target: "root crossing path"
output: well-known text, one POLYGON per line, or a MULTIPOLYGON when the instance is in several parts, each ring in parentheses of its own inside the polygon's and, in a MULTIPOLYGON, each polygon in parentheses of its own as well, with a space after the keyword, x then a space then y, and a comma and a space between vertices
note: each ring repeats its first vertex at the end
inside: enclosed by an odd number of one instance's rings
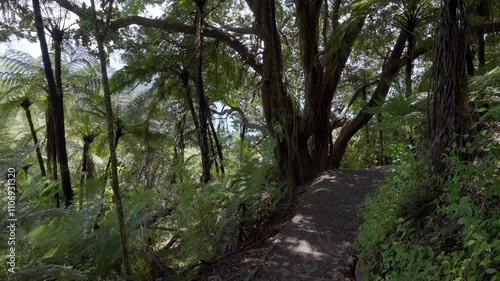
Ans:
POLYGON ((358 170, 342 170, 330 171, 320 174, 314 182, 299 197, 296 214, 286 225, 254 269, 252 274, 247 276, 247 280, 257 281, 284 280, 288 281, 299 280, 309 281, 332 280, 354 280, 353 275, 355 256, 353 245, 361 219, 358 215, 364 198, 372 192, 375 184, 382 182, 387 173, 383 168, 374 168, 358 170))

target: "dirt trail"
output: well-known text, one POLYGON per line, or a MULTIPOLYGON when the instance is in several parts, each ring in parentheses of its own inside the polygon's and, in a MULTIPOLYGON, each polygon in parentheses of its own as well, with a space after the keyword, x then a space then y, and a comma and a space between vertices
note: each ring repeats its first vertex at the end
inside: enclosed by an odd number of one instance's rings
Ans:
POLYGON ((252 248, 233 255, 205 268, 195 280, 208 281, 289 281, 354 280, 353 273, 355 254, 353 246, 361 219, 357 214, 361 207, 364 198, 373 191, 374 184, 381 182, 388 174, 382 167, 369 169, 355 170, 341 170, 329 171, 321 174, 310 185, 304 186, 299 198, 293 215, 285 214, 275 221, 270 221, 269 227, 264 227, 270 234, 260 233, 265 237, 271 237, 271 243, 266 239, 252 248))
POLYGON ((354 261, 354 254, 353 245, 361 220, 357 215, 365 196, 372 192, 374 184, 383 180, 387 173, 381 168, 374 169, 329 171, 319 175, 309 188, 300 196, 295 216, 286 225, 274 241, 263 264, 252 278, 246 280, 259 281, 284 280, 288 281, 299 280, 350 280, 354 261))

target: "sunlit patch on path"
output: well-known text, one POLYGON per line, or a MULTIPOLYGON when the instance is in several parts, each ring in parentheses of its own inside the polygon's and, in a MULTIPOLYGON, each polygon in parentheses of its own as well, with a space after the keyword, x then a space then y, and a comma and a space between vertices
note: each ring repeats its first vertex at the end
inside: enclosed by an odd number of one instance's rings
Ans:
POLYGON ((300 198, 295 216, 289 221, 275 241, 272 249, 263 265, 251 280, 267 280, 350 280, 355 254, 353 246, 357 230, 361 222, 357 214, 365 197, 373 191, 374 183, 382 181, 386 173, 382 168, 359 170, 331 171, 320 174, 317 178, 300 198))

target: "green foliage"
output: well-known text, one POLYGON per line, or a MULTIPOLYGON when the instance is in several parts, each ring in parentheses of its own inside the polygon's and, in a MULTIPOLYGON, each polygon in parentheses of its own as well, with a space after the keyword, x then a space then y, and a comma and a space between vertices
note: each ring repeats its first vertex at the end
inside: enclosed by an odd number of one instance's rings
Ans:
POLYGON ((243 231, 244 227, 250 227, 244 223, 256 221, 269 213, 272 207, 280 198, 279 189, 269 179, 269 173, 272 166, 259 164, 255 162, 247 162, 224 180, 212 182, 206 185, 189 182, 174 185, 172 189, 173 205, 175 210, 171 219, 172 226, 178 228, 181 232, 180 242, 183 246, 175 256, 184 264, 189 264, 202 259, 210 259, 224 252, 235 250, 239 241, 245 234, 235 235, 243 231))
POLYGON ((416 162, 412 154, 407 153, 400 155, 400 161, 391 166, 391 176, 386 179, 385 183, 377 188, 373 197, 365 200, 362 214, 364 221, 359 234, 357 242, 357 246, 361 248, 363 256, 369 259, 375 259, 378 253, 383 249, 383 245, 387 238, 391 231, 398 228, 403 223, 405 223, 404 214, 405 209, 410 203, 421 200, 425 197, 420 188, 426 183, 426 178, 416 172, 422 167, 427 167, 426 164, 416 162))
POLYGON ((376 138, 377 131, 372 130, 371 128, 367 128, 367 129, 360 131, 349 143, 344 156, 341 163, 341 168, 348 169, 359 169, 363 168, 372 167, 376 165, 377 161, 377 156, 380 148, 379 144, 375 142, 376 138), (372 132, 368 132, 369 129, 372 132))
POLYGON ((392 96, 381 106, 367 109, 371 114, 376 114, 376 118, 370 122, 354 136, 347 148, 344 158, 342 160, 341 167, 346 168, 364 168, 376 165, 379 160, 384 160, 398 161, 399 157, 411 150, 415 150, 417 146, 422 140, 426 138, 427 129, 426 102, 426 93, 415 93, 409 97, 397 92, 392 96), (382 133, 383 143, 381 148, 380 132, 382 133))
MULTIPOLYGON (((385 184, 378 188, 373 198, 366 201, 363 212, 364 221, 357 242, 362 255, 371 266, 374 280, 498 280, 498 271, 500 264, 500 212, 497 208, 500 196, 500 172, 496 168, 500 160, 492 155, 482 157, 481 163, 461 162, 454 155, 445 159, 451 171, 449 178, 441 179, 423 180, 417 173, 426 172, 425 168, 407 165, 413 162, 412 158, 404 159, 385 184), (428 196, 429 185, 439 185, 442 193, 432 204, 419 205, 419 199, 428 196), (411 216, 402 216, 410 211, 411 216), (404 166, 410 169, 400 169, 404 166)), ((469 144, 470 151, 476 151, 473 146, 469 144)), ((490 142, 491 146, 499 146, 490 142)))
MULTIPOLYGON (((44 203, 47 196, 40 192, 39 198, 31 198, 24 193, 16 208, 16 213, 19 223, 16 233, 16 267, 18 271, 12 276, 13 280, 46 280, 52 278, 59 280, 101 280, 109 276, 119 263, 121 255, 119 242, 117 221, 115 212, 105 212, 105 216, 99 220, 99 215, 103 202, 99 199, 103 187, 102 182, 93 182, 94 188, 87 186, 86 204, 79 210, 74 207, 70 209, 58 209, 52 207, 53 203, 44 203), (99 228, 95 229, 97 223, 99 228)), ((155 198, 151 192, 141 192, 129 195, 135 200, 124 200, 128 230, 128 237, 132 242, 141 240, 140 226, 148 217, 146 206, 152 205, 155 198)), ((6 206, 2 204, 2 219, 5 223, 6 206)), ((6 272, 5 263, 3 263, 0 270, 6 272)), ((1 234, 2 239, 6 239, 5 232, 1 234)), ((6 254, 7 249, 2 249, 2 255, 6 254)))

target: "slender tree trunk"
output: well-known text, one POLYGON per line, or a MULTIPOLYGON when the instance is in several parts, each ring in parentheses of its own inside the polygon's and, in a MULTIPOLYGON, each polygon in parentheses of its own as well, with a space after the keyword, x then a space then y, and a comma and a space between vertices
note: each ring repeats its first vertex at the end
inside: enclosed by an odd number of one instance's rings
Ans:
MULTIPOLYGON (((189 85, 189 75, 187 71, 182 75, 181 80, 183 81, 183 85, 186 92, 186 98, 188 105, 197 134, 197 138, 200 148, 200 152, 202 156, 202 168, 205 169, 205 165, 204 159, 210 160, 209 154, 208 139, 208 135, 205 141, 202 139, 203 133, 201 132, 200 121, 196 112, 193 99, 191 92, 191 88, 189 85)), ((204 169, 201 179, 200 177, 200 182, 206 182, 205 171, 204 169)), ((199 114, 202 115, 201 111, 199 114)))
POLYGON ((209 111, 204 92, 202 66, 203 60, 202 56, 203 46, 203 8, 206 0, 195 0, 198 8, 196 15, 196 29, 195 44, 196 62, 194 82, 199 104, 199 121, 200 147, 201 151, 203 172, 202 182, 208 183, 211 179, 211 175, 210 171, 211 167, 211 162, 209 154, 208 131, 208 117, 207 112, 209 111))
MULTIPOLYGON (((411 96, 413 91, 412 92, 412 87, 413 79, 412 81, 413 61, 410 59, 408 59, 406 65, 406 76, 405 80, 406 92, 406 96, 407 98, 411 96)), ((408 31, 407 51, 407 55, 409 58, 413 57, 413 52, 415 45, 413 33, 413 30, 408 31)))
MULTIPOLYGON (((479 67, 481 67, 485 66, 486 59, 485 54, 485 46, 484 31, 485 30, 481 29, 477 32, 478 40, 478 59, 479 67)), ((478 15, 479 15, 485 19, 489 18, 489 6, 487 0, 480 0, 480 2, 477 11, 478 15)))
POLYGON ((36 146, 36 153, 39 166, 42 177, 46 177, 46 172, 40 148, 40 144, 38 141, 37 135, 34 126, 31 114, 30 107, 31 103, 29 100, 25 100, 21 105, 21 106, 25 111, 33 141, 36 146))
POLYGON ((485 66, 486 59, 485 56, 485 45, 484 32, 479 32, 478 37, 478 58, 479 66, 481 67, 485 66))
POLYGON ((469 45, 467 48, 465 60, 466 60, 466 66, 467 74, 471 76, 474 76, 475 74, 474 61, 474 59, 471 48, 469 45))
MULTIPOLYGON (((379 142, 378 158, 377 165, 385 165, 384 148, 384 143, 383 130, 379 130, 378 133, 378 140, 379 138, 378 144, 379 142)), ((376 116, 378 124, 382 122, 382 114, 377 114, 376 116)))
POLYGON ((366 108, 380 106, 384 101, 387 95, 394 77, 398 72, 400 68, 401 56, 404 50, 407 39, 407 33, 404 31, 400 31, 400 33, 389 58, 382 71, 380 79, 375 90, 365 108, 358 113, 355 118, 349 121, 342 127, 334 144, 330 162, 330 168, 338 168, 347 147, 347 145, 354 134, 360 129, 372 118, 373 114, 366 111, 366 108))
POLYGON ((91 179, 95 177, 95 170, 93 162, 90 153, 90 146, 92 142, 96 139, 94 134, 90 134, 88 135, 83 135, 82 138, 83 142, 82 161, 82 174, 80 180, 80 187, 79 206, 80 210, 82 208, 84 193, 85 193, 83 187, 86 180, 91 179))
POLYGON ((221 144, 217 135, 217 131, 215 129, 211 115, 210 116, 209 120, 210 130, 211 130, 215 145, 217 157, 218 157, 219 165, 220 170, 223 177, 225 174, 224 163, 224 159, 223 155, 222 148, 221 144))
POLYGON ((53 105, 55 126, 56 131, 55 140, 61 177, 61 181, 65 202, 65 206, 68 207, 72 204, 73 196, 73 191, 71 187, 70 173, 68 163, 66 148, 64 117, 64 110, 62 100, 62 93, 59 94, 56 86, 51 64, 49 53, 44 31, 43 22, 39 0, 32 0, 35 19, 35 24, 42 54, 42 58, 43 62, 49 90, 49 102, 53 105))
MULTIPOLYGON (((104 187, 101 193, 100 197, 103 203, 101 204, 100 209, 97 215, 95 220, 93 229, 96 230, 100 228, 98 224, 103 216, 104 216, 104 210, 105 204, 104 206, 105 187, 107 184, 109 176, 109 172, 111 165, 111 157, 109 157, 108 160, 105 170, 103 184, 104 187)), ((118 123, 117 121, 116 127, 114 143, 115 143, 115 148, 116 148, 119 142, 119 140, 124 134, 123 128, 119 121, 118 123)))
MULTIPOLYGON (((170 181, 171 184, 176 184, 178 175, 176 171, 180 168, 184 169, 184 162, 185 140, 184 133, 185 127, 186 113, 182 113, 181 119, 177 121, 175 125, 176 131, 176 144, 174 148, 174 157, 173 161, 174 173, 170 181)), ((182 173, 179 177, 180 181, 183 182, 182 173)))
POLYGON ((467 140, 465 135, 469 134, 471 121, 470 114, 467 105, 467 83, 465 63, 467 44, 463 26, 463 11, 461 11, 462 0, 441 0, 442 7, 434 44, 434 54, 432 71, 433 83, 433 102, 431 136, 432 140, 431 153, 432 163, 436 173, 447 174, 446 168, 443 162, 443 155, 454 142, 457 146, 451 151, 463 160, 469 160, 470 156, 459 151, 465 146, 467 140))
MULTIPOLYGON (((58 179, 57 164, 57 150, 55 142, 55 130, 56 132, 53 109, 53 105, 49 102, 47 103, 46 118, 46 136, 47 142, 46 146, 47 158, 47 168, 49 176, 54 182, 58 179)), ((59 192, 56 192, 54 196, 56 203, 56 208, 60 208, 60 199, 59 192)))
POLYGON ((52 104, 49 102, 47 102, 46 117, 46 143, 47 163, 47 167, 48 173, 52 180, 57 180, 57 155, 55 141, 55 126, 53 110, 52 104))
POLYGON ((323 23, 322 32, 323 39, 323 43, 326 47, 328 44, 328 34, 330 33, 329 18, 329 0, 323 0, 322 23, 323 23))
MULTIPOLYGON (((59 99, 59 110, 55 110, 53 113, 59 115, 54 119, 59 120, 64 120, 64 100, 63 96, 62 73, 62 61, 61 57, 62 49, 62 42, 64 34, 62 30, 55 28, 51 34, 54 41, 54 47, 55 59, 54 63, 55 69, 55 82, 57 95, 59 99)), ((64 128, 62 132, 56 130, 56 138, 60 138, 60 141, 55 143, 64 143, 64 145, 57 145, 57 152, 59 163, 62 188, 66 198, 68 193, 71 192, 71 200, 73 197, 73 192, 70 183, 70 173, 68 163, 66 148, 66 142, 64 132, 64 128)), ((56 193, 56 200, 58 200, 59 195, 56 193)), ((64 121, 62 121, 62 125, 64 125, 64 121)), ((66 206, 69 206, 66 201, 66 206)))
MULTIPOLYGON (((125 277, 128 279, 132 279, 132 273, 129 260, 128 252, 127 235, 123 207, 120 192, 119 179, 117 169, 117 161, 115 139, 115 134, 112 109, 111 94, 107 71, 107 64, 106 53, 104 49, 104 42, 107 27, 100 31, 97 22, 96 10, 95 5, 95 1, 91 0, 91 4, 94 29, 98 50, 101 69, 102 81, 102 85, 104 93, 107 126, 111 165, 112 187, 117 215, 122 256, 122 260, 125 277)), ((111 0, 109 4, 108 17, 108 24, 111 14, 111 10, 113 7, 113 1, 111 0)))
POLYGON ((216 150, 214 144, 214 140, 213 135, 211 130, 209 128, 208 133, 208 137, 211 153, 211 160, 212 160, 216 171, 215 171, 217 176, 219 177, 220 175, 220 169, 217 156, 216 154, 216 150))
POLYGON ((246 130, 246 126, 245 122, 241 122, 240 127, 240 140, 239 155, 239 167, 241 167, 243 162, 243 154, 245 146, 244 144, 245 142, 246 130))

